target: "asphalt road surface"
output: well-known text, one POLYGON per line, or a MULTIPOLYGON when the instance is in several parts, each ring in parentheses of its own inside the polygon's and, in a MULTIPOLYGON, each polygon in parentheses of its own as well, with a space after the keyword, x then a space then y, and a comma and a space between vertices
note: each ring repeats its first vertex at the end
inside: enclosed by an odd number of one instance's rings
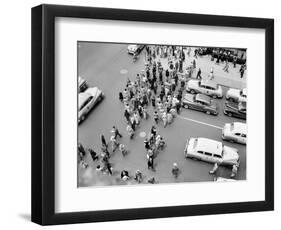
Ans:
MULTIPOLYGON (((214 181, 214 176, 208 173, 214 165, 185 158, 183 153, 187 139, 191 137, 204 137, 222 141, 221 137, 222 129, 225 123, 242 120, 228 117, 223 114, 223 106, 225 99, 216 99, 220 107, 219 116, 208 115, 204 113, 182 108, 181 114, 176 117, 173 123, 164 128, 161 122, 157 127, 157 132, 164 137, 167 145, 165 149, 159 153, 155 160, 155 172, 147 169, 146 153, 143 142, 144 141, 143 132, 148 133, 154 124, 153 117, 151 116, 146 120, 142 120, 135 134, 135 138, 131 141, 126 131, 126 122, 123 115, 124 111, 124 106, 118 99, 118 92, 122 91, 128 78, 134 80, 137 73, 144 69, 144 50, 141 54, 136 62, 132 62, 132 56, 127 53, 127 44, 88 43, 84 42, 78 44, 78 74, 87 81, 90 86, 96 86, 102 90, 105 94, 104 100, 94 108, 84 122, 78 126, 78 140, 85 148, 90 147, 100 154, 101 141, 100 137, 103 133, 108 142, 111 135, 111 131, 113 124, 117 127, 123 136, 119 141, 125 144, 129 151, 128 155, 125 157, 118 151, 112 154, 110 161, 113 167, 113 177, 95 170, 99 162, 93 162, 89 154, 87 154, 85 160, 90 165, 85 170, 79 163, 77 168, 78 178, 78 186, 96 186, 128 184, 136 184, 132 179, 127 182, 120 181, 120 173, 123 169, 128 170, 130 175, 134 175, 135 171, 138 169, 143 173, 145 182, 149 177, 155 177, 157 183, 214 181), (175 180, 171 173, 172 166, 175 161, 179 165, 180 171, 179 177, 175 180)), ((235 180, 246 180, 246 146, 223 141, 223 144, 237 148, 239 152, 241 163, 235 180)), ((222 177, 229 178, 231 173, 231 168, 220 167, 216 175, 222 177)), ((152 109, 150 105, 148 110, 150 115, 152 115, 152 109)), ((204 60, 204 65, 208 65, 208 60, 204 60)), ((205 68, 211 69, 211 62, 209 67, 205 68)), ((223 87, 225 93, 227 88, 223 87)))

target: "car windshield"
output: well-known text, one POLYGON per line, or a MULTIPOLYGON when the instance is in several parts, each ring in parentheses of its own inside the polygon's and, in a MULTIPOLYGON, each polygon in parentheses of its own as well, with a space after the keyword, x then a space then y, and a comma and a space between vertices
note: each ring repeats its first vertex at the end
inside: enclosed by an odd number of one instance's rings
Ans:
POLYGON ((85 102, 80 105, 79 110, 82 110, 93 98, 93 96, 90 96, 87 100, 83 101, 85 102))
POLYGON ((234 129, 234 123, 231 123, 230 126, 230 130, 233 131, 234 129))
POLYGON ((195 137, 193 145, 193 149, 195 149, 197 145, 198 141, 197 137, 196 139, 195 137))

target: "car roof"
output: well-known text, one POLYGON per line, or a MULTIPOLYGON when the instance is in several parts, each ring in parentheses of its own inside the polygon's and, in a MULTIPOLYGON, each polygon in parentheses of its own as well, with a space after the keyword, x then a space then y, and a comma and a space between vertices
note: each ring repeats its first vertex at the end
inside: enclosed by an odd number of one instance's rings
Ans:
POLYGON ((213 88, 217 88, 217 83, 215 81, 209 80, 203 80, 202 78, 201 83, 201 85, 209 86, 213 88))
POLYGON ((245 123, 239 122, 234 122, 232 123, 233 125, 233 132, 236 132, 246 134, 247 130, 247 127, 245 123))
POLYGON ((211 153, 216 154, 222 156, 222 143, 211 139, 205 138, 197 138, 197 143, 196 148, 197 150, 211 153))
POLYGON ((202 94, 197 94, 195 98, 196 100, 203 101, 209 104, 211 103, 211 98, 209 96, 202 94))

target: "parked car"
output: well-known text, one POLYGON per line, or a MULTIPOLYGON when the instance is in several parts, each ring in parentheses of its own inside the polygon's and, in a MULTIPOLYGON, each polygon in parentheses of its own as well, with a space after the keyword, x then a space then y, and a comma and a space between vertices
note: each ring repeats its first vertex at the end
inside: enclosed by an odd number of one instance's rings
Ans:
POLYGON ((132 55, 136 54, 137 55, 142 51, 145 46, 146 45, 142 45, 132 44, 130 45, 128 45, 127 52, 128 50, 128 54, 132 54, 132 55))
POLYGON ((237 103, 235 102, 226 102, 225 105, 224 110, 224 114, 229 116, 232 117, 232 116, 235 117, 246 120, 246 102, 242 101, 241 101, 237 103))
POLYGON ((82 92, 84 92, 88 87, 87 81, 82 78, 79 76, 78 79, 79 90, 78 88, 79 93, 82 92))
POLYGON ((244 123, 238 122, 235 122, 231 123, 226 123, 222 131, 222 139, 225 140, 234 142, 242 144, 246 144, 247 138, 247 125, 244 123))
POLYGON ((242 101, 246 101, 247 99, 247 90, 246 88, 242 89, 238 89, 230 88, 226 93, 226 98, 227 100, 237 102, 242 101))
POLYGON ((208 114, 217 115, 218 113, 218 108, 217 103, 208 96, 203 94, 199 94, 193 95, 195 94, 186 93, 184 97, 183 98, 182 103, 183 107, 187 109, 191 109, 200 111, 205 112, 208 114))
POLYGON ((197 93, 201 93, 212 97, 215 98, 222 98, 223 96, 223 94, 222 87, 212 80, 198 80, 192 79, 188 81, 186 87, 186 91, 191 93, 193 94, 197 93))
POLYGON ((222 177, 215 177, 214 180, 216 182, 232 182, 237 180, 234 179, 230 179, 222 177))
POLYGON ((102 91, 96 87, 92 87, 94 88, 89 88, 84 92, 79 93, 78 104, 79 102, 78 120, 78 124, 85 120, 85 119, 88 114, 98 102, 100 102, 104 97, 104 95, 102 91))
POLYGON ((184 152, 186 158, 190 158, 200 160, 211 163, 218 163, 219 165, 230 166, 237 165, 238 167, 240 162, 239 157, 238 150, 234 148, 223 145, 221 142, 206 138, 199 137, 197 138, 191 138, 187 140, 186 146, 184 152))

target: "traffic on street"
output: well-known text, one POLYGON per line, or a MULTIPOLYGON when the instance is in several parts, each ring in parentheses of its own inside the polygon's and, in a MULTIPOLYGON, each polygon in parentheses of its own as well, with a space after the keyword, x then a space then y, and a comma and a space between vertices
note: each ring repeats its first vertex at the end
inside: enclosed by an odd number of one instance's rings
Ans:
POLYGON ((97 42, 78 42, 78 74, 77 78, 78 86, 78 144, 77 173, 78 187, 95 186, 203 182, 207 181, 232 183, 237 180, 247 180, 247 159, 246 155, 247 133, 246 117, 247 109, 247 82, 246 49, 235 48, 201 47, 165 45, 104 43, 97 42))

